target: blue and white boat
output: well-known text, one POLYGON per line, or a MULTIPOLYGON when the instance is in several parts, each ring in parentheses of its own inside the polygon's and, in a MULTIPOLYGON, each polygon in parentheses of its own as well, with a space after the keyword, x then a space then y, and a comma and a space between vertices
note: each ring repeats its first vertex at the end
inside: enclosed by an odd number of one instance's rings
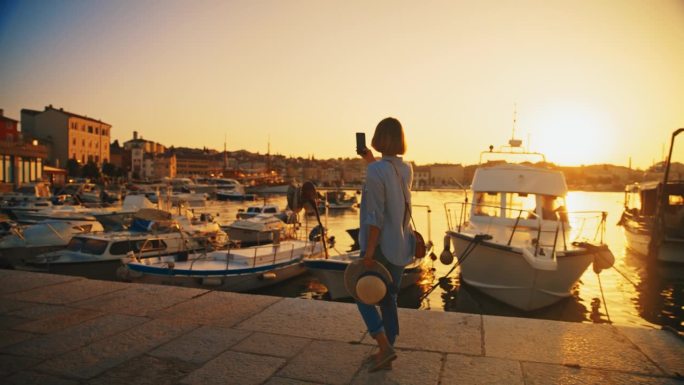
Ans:
POLYGON ((322 243, 305 240, 292 239, 276 242, 271 245, 188 254, 184 253, 173 255, 139 259, 138 255, 122 259, 124 266, 118 270, 119 279, 142 283, 165 284, 177 286, 205 288, 238 292, 254 290, 281 282, 299 275, 307 271, 301 262, 305 258, 320 258, 323 254, 322 243))

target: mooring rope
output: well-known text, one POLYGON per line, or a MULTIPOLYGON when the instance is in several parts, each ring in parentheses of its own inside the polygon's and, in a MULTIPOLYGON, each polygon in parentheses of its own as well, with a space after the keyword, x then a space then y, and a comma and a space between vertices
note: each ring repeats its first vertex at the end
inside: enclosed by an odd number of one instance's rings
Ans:
POLYGON ((456 261, 453 266, 445 275, 438 279, 438 282, 435 284, 426 292, 419 298, 419 303, 426 299, 428 295, 432 293, 439 285, 441 280, 448 277, 455 269, 457 267, 461 265, 468 257, 476 247, 483 238, 476 236, 466 247, 460 258, 456 257, 456 261))
POLYGON ((597 276, 599 284, 601 294, 603 303, 607 318, 608 318, 608 322, 612 324, 612 322, 608 311, 607 304, 605 298, 604 291, 602 285, 600 274, 597 273, 597 276))

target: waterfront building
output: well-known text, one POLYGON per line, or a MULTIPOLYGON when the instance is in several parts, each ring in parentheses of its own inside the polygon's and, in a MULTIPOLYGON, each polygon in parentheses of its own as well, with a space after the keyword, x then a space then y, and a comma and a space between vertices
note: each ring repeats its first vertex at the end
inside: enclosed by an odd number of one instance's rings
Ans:
POLYGON ((157 154, 147 153, 144 157, 142 178, 150 180, 157 180, 165 178, 176 178, 177 174, 176 154, 157 154))
POLYGON ((430 170, 430 166, 419 166, 413 165, 413 187, 417 189, 422 189, 427 188, 430 184, 431 177, 430 170))
POLYGON ((109 161, 110 157, 109 151, 111 132, 111 125, 97 119, 54 108, 50 104, 42 111, 26 109, 21 109, 21 126, 23 135, 37 139, 48 147, 47 162, 57 167, 65 167, 68 159, 73 159, 82 164, 93 162, 101 167, 102 163, 109 161))
POLYGON ((462 165, 458 164, 434 164, 429 166, 430 180, 432 187, 447 186, 457 186, 458 183, 462 183, 464 178, 464 169, 462 165))
POLYGON ((45 146, 39 144, 37 140, 33 140, 29 138, 29 142, 25 143, 23 137, 18 130, 18 121, 4 116, 4 111, 0 108, 0 129, 2 137, 0 140, 0 191, 5 192, 11 191, 15 188, 22 184, 43 179, 43 163, 47 156, 47 150, 45 146))
POLYGON ((4 110, 0 108, 0 140, 7 141, 11 142, 18 138, 19 133, 18 128, 18 121, 5 116, 4 115, 4 110))

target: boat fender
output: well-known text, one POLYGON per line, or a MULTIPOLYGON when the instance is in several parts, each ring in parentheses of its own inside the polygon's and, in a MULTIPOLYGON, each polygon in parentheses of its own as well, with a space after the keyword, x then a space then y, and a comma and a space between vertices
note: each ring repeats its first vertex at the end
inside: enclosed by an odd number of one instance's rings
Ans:
POLYGON ((259 277, 260 280, 274 280, 277 276, 275 272, 264 272, 266 273, 262 273, 259 277))
POLYGON ((614 264, 615 258, 612 252, 607 247, 599 249, 594 255, 594 260, 592 266, 595 273, 598 274, 603 270, 611 268, 614 264))
POLYGON ((440 257, 440 262, 444 264, 445 265, 449 265, 453 262, 454 258, 454 257, 450 250, 450 238, 447 234, 444 238, 444 250, 441 252, 440 257))

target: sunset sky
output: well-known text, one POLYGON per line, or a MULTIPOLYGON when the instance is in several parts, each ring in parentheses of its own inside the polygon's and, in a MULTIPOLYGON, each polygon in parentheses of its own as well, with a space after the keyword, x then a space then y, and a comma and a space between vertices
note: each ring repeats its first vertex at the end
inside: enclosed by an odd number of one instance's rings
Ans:
POLYGON ((503 145, 510 137, 515 103, 518 119, 516 136, 530 143, 530 149, 546 153, 548 160, 564 165, 607 163, 645 167, 660 159, 672 131, 684 125, 684 0, 476 1, 351 1, 247 0, 243 1, 45 0, 0 1, 0 106, 8 117, 19 119, 21 108, 42 109, 49 104, 111 123, 113 139, 128 140, 135 129, 145 138, 167 145, 222 149, 225 136, 229 150, 244 149, 265 153, 270 136, 271 153, 322 158, 355 156, 355 131, 365 131, 370 139, 376 123, 388 115, 398 118, 404 125, 409 146, 406 158, 422 164, 432 162, 475 163, 487 145, 503 145))

